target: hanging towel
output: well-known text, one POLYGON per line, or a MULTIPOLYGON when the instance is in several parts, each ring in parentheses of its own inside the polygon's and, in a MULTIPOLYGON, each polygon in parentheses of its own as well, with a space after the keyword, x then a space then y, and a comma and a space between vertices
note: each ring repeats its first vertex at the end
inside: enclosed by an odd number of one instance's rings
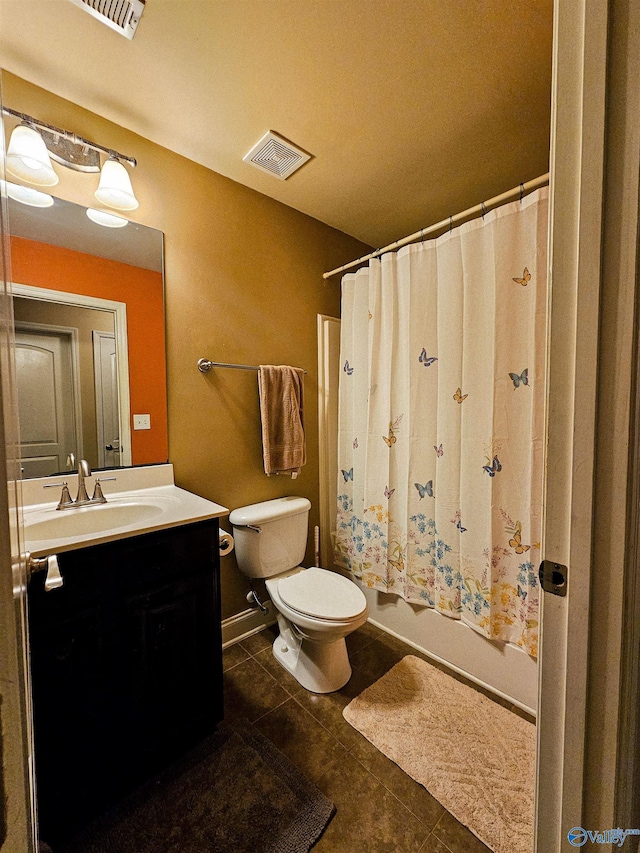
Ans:
POLYGON ((258 380, 262 431, 263 454, 265 473, 269 476, 275 474, 288 474, 295 479, 306 460, 303 407, 303 379, 304 373, 303 369, 282 365, 259 365, 258 380))

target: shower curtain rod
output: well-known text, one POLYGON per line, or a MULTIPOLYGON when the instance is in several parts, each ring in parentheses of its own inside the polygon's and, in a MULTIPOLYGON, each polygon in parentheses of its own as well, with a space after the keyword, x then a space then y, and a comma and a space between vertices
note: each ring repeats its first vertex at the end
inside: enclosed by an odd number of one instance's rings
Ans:
POLYGON ((462 220, 471 219, 479 214, 484 215, 489 208, 494 208, 517 197, 533 191, 549 183, 549 173, 531 180, 503 193, 455 215, 449 217, 427 228, 423 228, 411 235, 397 240, 390 244, 371 253, 323 274, 325 280, 345 270, 351 269, 359 264, 379 256, 384 253, 401 247, 436 232, 452 226, 462 220))

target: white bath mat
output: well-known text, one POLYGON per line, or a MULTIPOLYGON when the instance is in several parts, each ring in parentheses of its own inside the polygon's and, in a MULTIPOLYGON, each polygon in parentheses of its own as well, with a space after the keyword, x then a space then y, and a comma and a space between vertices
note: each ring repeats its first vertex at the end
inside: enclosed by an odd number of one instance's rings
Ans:
POLYGON ((381 751, 424 787, 459 821, 466 826, 495 853, 531 853, 533 846, 533 820, 536 743, 535 726, 419 658, 407 656, 374 684, 353 700, 343 711, 344 718, 381 751))

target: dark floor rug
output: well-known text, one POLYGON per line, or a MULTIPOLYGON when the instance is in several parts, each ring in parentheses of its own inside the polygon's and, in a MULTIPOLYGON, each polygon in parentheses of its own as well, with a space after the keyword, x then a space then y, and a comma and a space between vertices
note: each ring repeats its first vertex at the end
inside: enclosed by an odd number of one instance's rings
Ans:
POLYGON ((95 823, 79 837, 53 853, 307 853, 320 836, 335 811, 334 805, 269 741, 244 719, 229 725, 224 725, 185 758, 152 780, 112 811, 95 823))

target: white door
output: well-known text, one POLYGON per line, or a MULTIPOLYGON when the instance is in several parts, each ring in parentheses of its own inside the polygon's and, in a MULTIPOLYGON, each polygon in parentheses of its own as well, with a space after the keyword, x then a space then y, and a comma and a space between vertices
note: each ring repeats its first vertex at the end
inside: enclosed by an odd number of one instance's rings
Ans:
POLYGON ((98 468, 119 466, 121 457, 120 436, 119 400, 117 374, 116 343, 114 334, 93 330, 93 335, 96 411, 98 454, 98 468))
POLYGON ((71 337, 68 333, 41 331, 22 331, 16 330, 16 377, 18 401, 18 409, 20 413, 20 441, 23 477, 41 477, 62 471, 69 467, 67 460, 78 456, 77 439, 75 420, 75 395, 72 359, 71 337))

